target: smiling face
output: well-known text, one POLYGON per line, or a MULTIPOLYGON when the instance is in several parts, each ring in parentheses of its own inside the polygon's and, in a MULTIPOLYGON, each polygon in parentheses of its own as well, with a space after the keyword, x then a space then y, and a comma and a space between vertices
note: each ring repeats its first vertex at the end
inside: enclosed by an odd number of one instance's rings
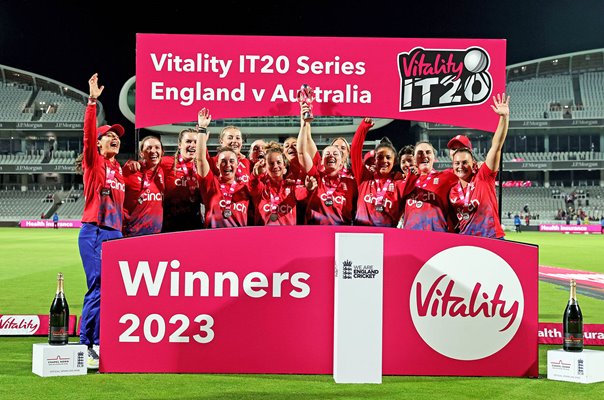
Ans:
POLYGON ((332 144, 332 146, 334 146, 339 149, 342 155, 343 162, 344 164, 348 161, 350 153, 350 149, 348 144, 344 139, 340 138, 335 140, 332 144))
POLYGON ((101 155, 107 158, 113 158, 119 153, 121 142, 118 134, 112 131, 109 131, 99 138, 97 141, 97 146, 101 155))
POLYGON ((163 148, 161 142, 156 138, 149 138, 144 140, 141 146, 140 156, 145 162, 148 166, 153 167, 157 166, 160 162, 163 155, 163 148))
POLYGON ((324 169, 327 174, 334 174, 339 170, 342 165, 342 154, 338 148, 334 146, 327 146, 323 151, 322 162, 324 169))
POLYGON ((268 152, 266 159, 267 165, 267 172, 270 178, 274 180, 281 180, 286 173, 287 172, 284 154, 276 151, 268 152))
POLYGON ((468 183, 471 179, 473 174, 474 162, 472 155, 469 151, 461 150, 456 152, 453 156, 453 168, 454 172, 459 179, 468 183))
POLYGON ((228 150, 220 152, 217 159, 217 165, 220 175, 221 180, 229 183, 235 181, 235 174, 238 163, 237 156, 233 151, 228 150))
POLYGON ((284 146, 284 153, 286 157, 289 161, 297 157, 297 139, 292 137, 285 139, 284 146))
POLYGON ((395 152, 391 149, 386 147, 378 148, 375 154, 375 160, 376 172, 380 175, 387 175, 391 172, 396 160, 396 156, 395 152))
POLYGON ((414 161, 413 155, 409 154, 403 154, 405 155, 401 156, 400 163, 400 167, 401 169, 405 174, 409 172, 409 168, 413 165, 414 161))
POLYGON ((420 143, 415 146, 415 152, 414 154, 415 162, 421 174, 427 174, 431 172, 433 167, 434 159, 434 150, 431 144, 427 143, 420 143))
POLYGON ((256 140, 251 144, 250 149, 249 158, 252 162, 256 162, 260 159, 265 158, 264 146, 267 144, 262 140, 256 140))
POLYGON ((179 149, 179 153, 183 156, 184 161, 189 161, 195 158, 197 141, 197 133, 193 131, 181 133, 181 138, 178 145, 179 149))
POLYGON ((220 145, 232 148, 235 152, 237 156, 239 155, 243 144, 242 135, 240 130, 234 127, 226 127, 222 132, 220 136, 220 145))

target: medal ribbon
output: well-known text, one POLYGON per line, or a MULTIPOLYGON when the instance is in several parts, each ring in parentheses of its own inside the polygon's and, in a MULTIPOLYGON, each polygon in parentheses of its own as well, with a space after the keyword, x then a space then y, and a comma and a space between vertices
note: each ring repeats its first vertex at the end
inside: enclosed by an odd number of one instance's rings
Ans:
POLYGON ((271 191, 271 185, 269 181, 268 186, 268 190, 270 198, 270 208, 272 213, 277 213, 278 202, 280 201, 280 195, 282 187, 282 182, 280 182, 279 186, 276 191, 275 196, 271 191))
POLYGON ((415 185, 416 187, 420 187, 425 188, 428 184, 432 178, 432 174, 433 176, 436 172, 434 169, 430 171, 430 172, 426 178, 422 180, 420 175, 420 178, 416 180, 415 185))
POLYGON ((148 194, 150 192, 149 188, 151 184, 151 181, 155 181, 155 179, 158 173, 159 169, 159 165, 157 165, 150 179, 148 181, 147 178, 147 173, 149 170, 142 172, 141 187, 140 194, 138 199, 139 203, 142 203, 143 199, 143 195, 145 191, 145 189, 148 194))
POLYGON ((464 201, 464 206, 467 210, 470 198, 470 184, 467 184, 466 187, 465 193, 464 195, 463 189, 461 183, 458 182, 457 188, 458 194, 460 199, 464 201))
POLYGON ((190 192, 191 196, 194 196, 196 189, 195 185, 196 181, 196 176, 197 172, 195 162, 192 163, 192 171, 190 172, 184 160, 180 154, 178 160, 178 161, 181 168, 185 177, 187 178, 186 181, 187 186, 190 192))
POLYGON ((380 205, 381 206, 383 207, 384 202, 384 198, 388 188, 391 183, 392 182, 390 178, 388 178, 385 183, 383 187, 380 188, 380 184, 379 179, 374 179, 376 190, 376 206, 380 205))
POLYGON ((325 176, 322 177, 322 181, 324 186, 326 190, 326 201, 330 201, 329 200, 333 201, 333 193, 336 191, 340 184, 340 176, 338 175, 335 185, 331 185, 326 182, 328 182, 325 178, 325 176))
POLYGON ((457 190, 459 198, 464 201, 464 205, 462 210, 461 213, 457 213, 458 217, 458 218, 461 222, 462 219, 466 220, 469 219, 469 212, 468 208, 470 197, 470 184, 466 185, 465 195, 462 186, 460 182, 458 182, 457 186, 457 190))
POLYGON ((224 209, 227 210, 231 210, 232 202, 232 198, 235 190, 236 182, 233 182, 227 190, 227 188, 225 184, 220 184, 220 188, 222 193, 222 195, 225 201, 225 205, 224 209))
POLYGON ((243 171, 246 167, 244 163, 240 160, 239 159, 236 172, 236 176, 237 180, 240 180, 240 178, 243 174, 244 175, 243 171))

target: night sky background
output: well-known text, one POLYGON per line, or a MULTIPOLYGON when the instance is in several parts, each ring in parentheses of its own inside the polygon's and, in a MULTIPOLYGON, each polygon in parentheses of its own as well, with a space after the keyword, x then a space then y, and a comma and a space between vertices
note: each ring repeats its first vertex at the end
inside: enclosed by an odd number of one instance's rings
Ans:
MULTIPOLYGON (((240 0, 203 1, 191 6, 188 2, 167 2, 160 7, 142 2, 121 2, 121 8, 109 2, 4 0, 0 6, 0 64, 42 75, 87 92, 89 77, 96 71, 105 90, 101 98, 109 123, 122 123, 130 133, 135 128, 120 112, 118 106, 119 93, 124 83, 135 74, 135 51, 136 33, 162 33, 243 35, 366 37, 425 38, 478 38, 507 40, 507 65, 562 54, 604 47, 604 0, 563 1, 481 1, 415 2, 403 1, 354 3, 341 1, 260 3, 240 0)), ((403 130, 406 123, 396 121, 383 130, 403 130)), ((389 133, 377 132, 380 137, 389 133)))

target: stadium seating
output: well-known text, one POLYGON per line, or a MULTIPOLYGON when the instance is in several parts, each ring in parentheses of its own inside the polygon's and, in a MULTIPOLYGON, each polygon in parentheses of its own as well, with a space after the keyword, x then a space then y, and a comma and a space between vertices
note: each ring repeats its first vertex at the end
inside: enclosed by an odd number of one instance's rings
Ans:
POLYGON ((53 122, 57 121, 64 122, 81 122, 85 108, 85 104, 55 93, 49 91, 41 90, 38 94, 35 99, 36 104, 43 106, 45 112, 42 113, 39 120, 41 122, 53 122))
POLYGON ((52 158, 50 162, 52 164, 74 164, 77 155, 75 151, 67 150, 57 150, 52 152, 52 158))
POLYGON ((33 94, 33 88, 25 84, 21 84, 0 82, 0 121, 7 122, 14 122, 31 121, 34 113, 29 109, 27 109, 27 105, 33 94))
POLYGON ((578 75, 579 83, 578 92, 573 87, 573 78, 568 74, 546 76, 508 82, 506 90, 513 99, 510 105, 511 120, 560 119, 565 119, 572 115, 572 118, 604 118, 604 112, 604 72, 588 72, 578 75), (566 115, 567 110, 570 114, 566 115))
POLYGON ((503 158, 504 162, 517 161, 528 161, 532 162, 539 161, 572 161, 579 160, 577 161, 596 160, 604 160, 604 153, 600 152, 592 152, 585 151, 581 152, 530 152, 508 153, 503 153, 503 158))
POLYGON ((41 163, 44 157, 42 149, 35 154, 25 154, 21 153, 13 154, 0 154, 0 164, 28 165, 33 165, 41 163))
POLYGON ((556 220, 557 212, 560 209, 567 211, 566 194, 581 193, 576 196, 572 206, 574 213, 581 209, 595 224, 604 214, 604 188, 597 186, 590 186, 586 187, 557 188, 535 187, 503 187, 502 192, 503 201, 502 204, 502 222, 509 224, 511 219, 507 217, 510 212, 512 219, 515 214, 526 216, 524 209, 525 205, 528 205, 529 213, 533 216, 540 215, 532 224, 545 223, 561 223, 561 220, 556 220))
POLYGON ((84 201, 83 190, 79 189, 72 189, 68 194, 63 200, 61 206, 57 209, 57 213, 61 216, 62 219, 72 219, 79 220, 82 216, 84 208, 84 201))
POLYGON ((53 205, 52 199, 54 193, 51 191, 30 191, 8 190, 2 190, 0 193, 0 220, 5 221, 18 221, 24 219, 39 219, 42 214, 48 215, 53 205))

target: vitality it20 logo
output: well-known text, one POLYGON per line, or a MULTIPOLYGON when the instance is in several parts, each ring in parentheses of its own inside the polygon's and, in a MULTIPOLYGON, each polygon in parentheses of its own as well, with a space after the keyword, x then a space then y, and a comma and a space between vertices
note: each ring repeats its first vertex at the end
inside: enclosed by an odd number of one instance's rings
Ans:
POLYGON ((401 84, 399 111, 416 110, 479 104, 484 102, 490 97, 492 90, 492 78, 488 70, 490 59, 488 53, 483 49, 476 47, 469 48, 465 50, 429 50, 418 47, 407 53, 398 53, 398 66, 401 84))

